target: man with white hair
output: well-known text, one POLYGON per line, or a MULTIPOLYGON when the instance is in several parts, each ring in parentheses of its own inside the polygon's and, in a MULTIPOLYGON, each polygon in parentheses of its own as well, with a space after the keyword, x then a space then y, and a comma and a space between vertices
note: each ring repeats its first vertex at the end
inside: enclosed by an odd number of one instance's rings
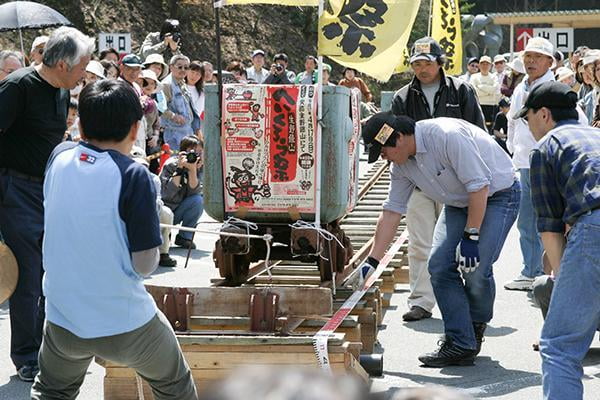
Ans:
POLYGON ((542 264, 542 243, 536 227, 536 219, 531 198, 529 172, 530 167, 529 156, 532 149, 536 148, 536 141, 531 132, 527 123, 524 119, 513 119, 523 106, 531 90, 538 85, 548 81, 554 81, 555 77, 551 69, 555 63, 554 54, 554 47, 550 41, 540 37, 529 39, 523 55, 523 63, 527 74, 521 83, 515 88, 512 98, 508 119, 508 128, 507 147, 513 154, 513 165, 519 172, 521 187, 521 198, 517 225, 520 235, 520 245, 523 258, 523 268, 519 275, 513 280, 504 285, 505 289, 529 291, 535 278, 543 273, 542 264))
POLYGON ((21 69, 0 82, 0 224, 5 242, 11 248, 17 259, 19 267, 19 278, 15 291, 10 299, 11 341, 11 358, 18 372, 19 379, 32 382, 38 371, 37 361, 42 335, 44 312, 42 292, 42 237, 44 221, 43 195, 42 190, 46 163, 55 146, 61 142, 67 128, 66 123, 69 101, 69 90, 74 88, 86 77, 86 67, 94 50, 94 40, 74 28, 62 27, 53 32, 46 43, 42 64, 21 69))
POLYGON ((4 51, 0 51, 0 81, 6 78, 8 75, 17 70, 24 67, 22 59, 20 53, 15 51, 6 50, 4 51))

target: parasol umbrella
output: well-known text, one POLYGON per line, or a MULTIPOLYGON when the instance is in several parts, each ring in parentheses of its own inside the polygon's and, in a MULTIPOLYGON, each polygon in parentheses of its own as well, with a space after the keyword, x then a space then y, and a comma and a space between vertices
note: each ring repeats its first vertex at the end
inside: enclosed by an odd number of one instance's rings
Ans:
POLYGON ((0 5, 0 32, 18 30, 21 44, 21 50, 25 56, 23 44, 22 29, 39 29, 67 25, 72 26, 71 22, 61 14, 55 10, 47 6, 38 3, 27 1, 15 1, 0 5))

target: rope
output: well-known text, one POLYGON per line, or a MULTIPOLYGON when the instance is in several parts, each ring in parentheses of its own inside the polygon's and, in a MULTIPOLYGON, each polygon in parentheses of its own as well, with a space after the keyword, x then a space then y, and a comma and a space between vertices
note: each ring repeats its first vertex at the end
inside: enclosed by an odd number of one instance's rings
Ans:
POLYGON ((167 228, 190 232, 196 232, 216 235, 225 236, 247 238, 258 239, 262 240, 269 241, 273 240, 273 236, 269 234, 259 235, 246 234, 242 234, 223 232, 207 230, 202 229, 179 226, 180 225, 162 224, 161 222, 160 227, 163 228, 167 228))
MULTIPOLYGON (((313 230, 317 231, 322 238, 328 241, 334 240, 338 243, 341 248, 345 248, 344 246, 337 237, 325 229, 315 225, 315 224, 300 220, 299 220, 289 226, 295 229, 302 229, 313 230)), ((317 255, 326 261, 327 259, 321 255, 321 253, 313 254, 313 255, 317 255)), ((303 255, 291 254, 295 257, 303 255)))

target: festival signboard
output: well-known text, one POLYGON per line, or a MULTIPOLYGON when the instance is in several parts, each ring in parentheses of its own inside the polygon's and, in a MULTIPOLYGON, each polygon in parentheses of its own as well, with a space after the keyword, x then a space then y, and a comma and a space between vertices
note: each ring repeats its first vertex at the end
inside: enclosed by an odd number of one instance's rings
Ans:
POLYGON ((226 213, 234 213, 241 209, 254 212, 280 213, 285 212, 315 213, 316 206, 315 183, 317 153, 316 148, 317 115, 316 110, 316 85, 233 85, 224 85, 223 91, 222 120, 222 157, 224 178, 225 208, 226 213))

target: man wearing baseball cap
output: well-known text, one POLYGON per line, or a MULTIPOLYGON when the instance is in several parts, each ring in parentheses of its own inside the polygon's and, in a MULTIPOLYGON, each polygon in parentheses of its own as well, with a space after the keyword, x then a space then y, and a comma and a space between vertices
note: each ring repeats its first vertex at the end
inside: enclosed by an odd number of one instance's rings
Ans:
POLYGON ((581 364, 600 322, 600 184, 600 130, 578 123, 577 96, 568 85, 556 82, 546 82, 532 89, 526 103, 516 116, 526 118, 533 136, 540 146, 532 151, 530 171, 532 201, 537 217, 537 229, 540 233, 544 248, 551 266, 557 277, 541 336, 540 347, 542 362, 544 400, 569 399, 577 400, 583 398, 583 386, 581 381, 583 369, 581 364), (567 225, 571 227, 566 241, 567 225))
MULTIPOLYGON (((438 117, 450 117, 463 119, 484 128, 483 115, 472 87, 459 79, 445 75, 443 68, 446 62, 446 58, 438 42, 430 37, 424 37, 414 43, 411 53, 410 63, 415 75, 412 81, 395 93, 392 103, 392 113, 398 116, 407 116, 417 121, 438 117)), ((408 248, 410 292, 408 299, 408 312, 402 316, 405 321, 414 321, 431 317, 431 312, 436 303, 427 268, 427 261, 430 252, 435 224, 442 207, 423 193, 420 189, 416 187, 409 202, 407 216, 410 237, 408 248)))
POLYGON ((519 172, 522 194, 517 225, 520 235, 520 246, 523 259, 522 269, 517 277, 504 285, 504 289, 529 291, 535 278, 544 272, 541 264, 542 256, 542 245, 536 227, 536 220, 530 194, 529 169, 529 155, 532 149, 536 147, 536 142, 525 119, 515 117, 524 104, 531 90, 542 83, 555 80, 551 69, 554 64, 554 47, 550 41, 540 37, 535 37, 528 41, 523 55, 523 59, 526 75, 522 82, 515 88, 508 117, 508 124, 507 147, 513 154, 513 165, 519 172))
POLYGON ((488 131, 491 131, 493 120, 498 108, 497 105, 501 97, 500 86, 495 75, 491 73, 492 63, 491 57, 484 55, 479 60, 479 66, 480 72, 473 74, 470 80, 470 83, 476 91, 485 119, 486 127, 488 131))
POLYGON ((263 84, 269 74, 269 71, 263 67, 265 63, 265 53, 262 49, 257 49, 253 51, 251 59, 252 59, 252 66, 246 69, 248 80, 251 80, 255 83, 259 84, 263 84))
MULTIPOLYGON (((442 367, 453 365, 472 365, 481 348, 482 337, 477 334, 477 324, 485 325, 492 319, 495 288, 492 267, 499 255, 507 235, 516 217, 520 194, 519 186, 509 157, 486 131, 479 127, 457 118, 434 118, 416 122, 408 117, 384 112, 375 114, 364 126, 362 135, 369 152, 369 162, 375 162, 379 157, 392 162, 390 191, 378 221, 371 253, 359 271, 365 277, 376 268, 395 235, 401 219, 411 208, 411 196, 418 186, 429 199, 444 205, 436 225, 432 249, 427 264, 436 298, 444 321, 445 336, 438 350, 418 357, 425 366, 442 367)), ((408 230, 414 228, 412 219, 407 219, 408 230)))

